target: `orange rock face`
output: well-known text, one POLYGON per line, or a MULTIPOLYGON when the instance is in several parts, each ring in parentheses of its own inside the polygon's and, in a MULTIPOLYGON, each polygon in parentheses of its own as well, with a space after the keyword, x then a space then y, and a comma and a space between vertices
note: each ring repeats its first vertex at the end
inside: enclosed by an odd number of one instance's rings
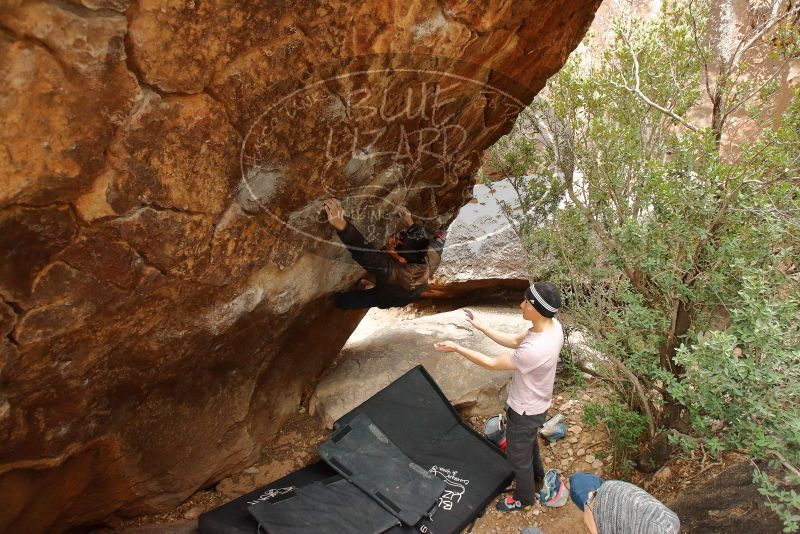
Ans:
POLYGON ((449 222, 469 195, 482 151, 510 128, 515 117, 566 59, 587 28, 600 1, 532 0, 469 2, 346 2, 328 1, 155 2, 150 0, 70 0, 62 2, 7 0, 0 9, 0 394, 0 532, 54 532, 85 524, 167 509, 251 462, 304 397, 360 320, 361 313, 333 310, 330 294, 348 288, 361 274, 320 215, 322 198, 339 197, 353 221, 378 242, 394 229, 397 205, 405 205, 429 228, 449 222))

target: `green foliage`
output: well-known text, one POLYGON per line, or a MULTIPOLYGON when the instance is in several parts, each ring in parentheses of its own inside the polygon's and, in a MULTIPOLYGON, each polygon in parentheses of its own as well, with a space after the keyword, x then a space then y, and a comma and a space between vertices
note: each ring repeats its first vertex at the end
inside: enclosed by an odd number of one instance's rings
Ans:
MULTIPOLYGON (((492 167, 508 179, 517 193, 516 200, 513 204, 496 197, 497 204, 528 251, 535 247, 533 232, 547 220, 549 214, 556 209, 561 197, 560 188, 556 176, 544 177, 528 174, 526 170, 534 166, 535 160, 539 157, 534 145, 525 132, 517 127, 515 131, 497 141, 491 153, 496 156, 490 160, 492 167)), ((533 255, 528 253, 526 265, 529 276, 535 271, 535 265, 531 263, 533 255)), ((488 176, 484 175, 481 178, 482 183, 491 189, 493 184, 488 176)))
MULTIPOLYGON (((783 518, 784 522, 784 532, 789 533, 796 533, 800 528, 800 516, 797 512, 800 508, 800 495, 793 489, 786 489, 784 484, 777 482, 774 478, 763 472, 756 472, 754 476, 754 481, 760 484, 759 492, 768 499, 768 506, 783 518)), ((797 477, 794 477, 794 484, 798 483, 797 477)))
MULTIPOLYGON (((755 457, 770 459, 774 467, 783 467, 780 462, 795 466, 800 465, 800 335, 800 302, 794 297, 777 295, 766 274, 754 268, 754 274, 745 278, 737 307, 731 311, 729 328, 701 334, 681 348, 676 358, 686 368, 684 377, 670 386, 672 394, 690 408, 695 426, 705 438, 711 452, 728 449, 746 449, 755 457), (711 421, 721 421, 723 426, 712 433, 710 428, 711 421)), ((762 493, 770 497, 770 506, 788 520, 787 527, 798 527, 798 494, 788 486, 800 484, 800 475, 788 471, 784 480, 774 479, 763 473, 758 475, 762 493)))
MULTIPOLYGON (((585 388, 588 384, 581 369, 578 366, 579 355, 576 348, 570 340, 570 335, 572 331, 572 326, 564 324, 564 335, 565 341, 560 354, 559 361, 563 368, 558 372, 559 389, 578 390, 585 388)), ((574 396, 578 393, 574 392, 569 395, 574 396)))
MULTIPOLYGON (((622 407, 633 408, 652 427, 683 427, 687 414, 709 450, 746 449, 755 457, 781 461, 779 466, 794 482, 798 447, 797 349, 798 239, 800 230, 800 97, 797 93, 780 121, 770 119, 777 71, 741 76, 747 66, 739 55, 714 49, 706 37, 711 2, 665 2, 660 16, 645 21, 629 17, 614 21, 615 38, 597 62, 575 53, 521 118, 513 131, 489 152, 488 165, 513 179, 523 208, 504 210, 521 239, 537 277, 548 278, 563 287, 568 310, 593 347, 608 358, 598 367, 619 393, 616 404, 594 409, 594 419, 627 425, 615 444, 624 467, 629 464, 639 419, 629 420, 622 407), (729 139, 727 118, 738 110, 747 111, 762 133, 731 151, 721 149, 729 139), (691 120, 702 106, 710 107, 711 127, 700 127, 691 120)), ((781 41, 773 47, 780 69, 796 50, 796 33, 763 7, 755 7, 755 22, 741 43, 781 41)), ((764 481, 763 489, 789 526, 796 522, 797 502, 784 480, 764 481)))
POLYGON ((614 463, 613 470, 623 475, 629 473, 635 465, 634 458, 638 451, 640 442, 647 425, 646 419, 640 414, 630 409, 627 404, 621 401, 619 397, 614 397, 607 402, 590 402, 585 405, 582 417, 584 423, 594 426, 602 426, 607 430, 614 455, 614 463))

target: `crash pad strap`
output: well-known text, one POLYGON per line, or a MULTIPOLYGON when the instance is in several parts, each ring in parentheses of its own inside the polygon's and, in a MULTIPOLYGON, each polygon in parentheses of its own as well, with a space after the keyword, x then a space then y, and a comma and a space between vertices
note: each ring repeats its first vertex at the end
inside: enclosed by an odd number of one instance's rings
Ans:
POLYGON ((445 488, 445 483, 414 462, 399 449, 367 415, 359 414, 348 423, 339 426, 330 439, 321 445, 318 450, 320 457, 344 477, 360 488, 406 525, 414 525, 433 508, 445 488))
POLYGON ((260 529, 272 534, 307 534, 311 532, 322 534, 380 534, 393 527, 400 524, 399 520, 375 502, 357 487, 345 479, 336 476, 326 480, 288 491, 273 498, 251 505, 248 509, 250 513, 258 522, 260 529))

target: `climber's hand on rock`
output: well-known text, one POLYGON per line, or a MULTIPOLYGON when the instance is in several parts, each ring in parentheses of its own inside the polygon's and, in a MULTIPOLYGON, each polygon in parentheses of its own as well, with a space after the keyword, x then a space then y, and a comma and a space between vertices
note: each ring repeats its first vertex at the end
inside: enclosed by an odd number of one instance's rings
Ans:
POLYGON ((414 223, 413 218, 410 211, 404 206, 400 206, 398 209, 398 215, 400 219, 401 225, 404 228, 410 228, 414 223))
POLYGON ((458 352, 460 346, 454 342, 450 341, 441 341, 443 342, 438 342, 433 345, 435 349, 440 352, 458 352))
POLYGON ((478 318, 472 310, 466 307, 464 310, 466 316, 466 320, 471 324, 477 329, 483 331, 487 326, 482 320, 478 318))
POLYGON ((346 227, 346 222, 344 216, 344 211, 339 200, 333 198, 329 198, 324 201, 324 208, 328 218, 328 222, 338 230, 341 231, 346 227))

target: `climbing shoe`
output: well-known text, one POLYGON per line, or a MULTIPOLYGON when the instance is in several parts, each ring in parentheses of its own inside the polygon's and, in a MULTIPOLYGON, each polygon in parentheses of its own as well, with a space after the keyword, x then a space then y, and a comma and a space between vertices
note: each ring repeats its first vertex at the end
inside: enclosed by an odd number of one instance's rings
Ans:
POLYGON ((498 500, 496 507, 498 511, 505 512, 512 512, 520 510, 526 511, 531 509, 531 505, 525 505, 520 501, 516 500, 513 496, 508 496, 508 497, 498 500))

